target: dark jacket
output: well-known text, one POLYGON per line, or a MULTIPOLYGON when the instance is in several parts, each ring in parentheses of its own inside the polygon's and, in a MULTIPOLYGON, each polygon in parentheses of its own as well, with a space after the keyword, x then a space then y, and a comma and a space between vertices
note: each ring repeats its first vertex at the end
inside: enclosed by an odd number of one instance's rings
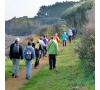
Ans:
POLYGON ((23 46, 19 45, 19 53, 13 53, 13 47, 15 43, 14 43, 10 45, 10 54, 9 52, 10 59, 23 59, 22 52, 22 47, 23 46))
POLYGON ((40 54, 40 50, 42 50, 41 44, 39 44, 39 49, 36 49, 35 47, 35 54, 40 54))

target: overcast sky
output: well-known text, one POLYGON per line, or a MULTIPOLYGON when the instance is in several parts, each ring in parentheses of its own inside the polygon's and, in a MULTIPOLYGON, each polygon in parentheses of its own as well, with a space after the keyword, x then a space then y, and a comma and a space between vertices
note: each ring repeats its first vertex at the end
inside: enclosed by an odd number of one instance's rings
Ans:
MULTIPOLYGON (((57 2, 60 2, 67 1, 65 0, 5 0, 5 20, 8 20, 13 18, 14 17, 18 17, 16 18, 26 16, 30 17, 34 17, 37 13, 39 9, 42 5, 47 5, 45 6, 51 5, 57 2)), ((67 0, 68 1, 80 1, 78 0, 67 0)))

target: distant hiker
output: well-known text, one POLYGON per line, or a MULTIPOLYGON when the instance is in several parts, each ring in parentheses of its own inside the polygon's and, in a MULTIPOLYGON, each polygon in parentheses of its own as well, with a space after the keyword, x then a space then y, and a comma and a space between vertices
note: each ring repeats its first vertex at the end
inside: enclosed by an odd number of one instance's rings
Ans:
POLYGON ((39 57, 41 53, 42 48, 39 42, 39 40, 37 40, 35 47, 35 51, 36 59, 34 67, 35 69, 39 64, 39 57))
POLYGON ((34 39, 35 38, 30 39, 31 44, 32 42, 32 47, 35 48, 35 44, 34 39))
POLYGON ((53 67, 54 70, 56 67, 56 56, 58 53, 58 43, 56 42, 55 41, 53 36, 52 36, 50 41, 48 43, 47 47, 47 51, 49 55, 49 68, 51 71, 53 67))
MULTIPOLYGON (((32 43, 32 47, 35 48, 35 45, 34 38, 31 38, 30 41, 32 43)), ((32 64, 33 66, 33 63, 32 64)))
POLYGON ((41 53, 39 57, 39 59, 41 59, 43 55, 43 51, 45 46, 45 44, 42 39, 42 36, 39 41, 40 44, 42 49, 41 48, 41 53))
POLYGON ((59 44, 60 40, 57 33, 54 35, 54 38, 59 44))
POLYGON ((31 75, 32 65, 32 59, 34 59, 35 55, 35 51, 31 44, 31 42, 28 42, 28 45, 24 48, 23 53, 23 57, 25 61, 26 67, 26 79, 29 80, 31 75))
POLYGON ((72 41, 75 37, 75 33, 76 34, 75 28, 72 28, 72 34, 73 32, 72 39, 72 41))
POLYGON ((20 59, 23 59, 22 52, 22 46, 19 44, 20 40, 19 38, 16 38, 15 42, 10 45, 10 59, 11 59, 13 64, 12 69, 12 76, 16 78, 18 78, 19 64, 20 59))
POLYGON ((73 33, 72 32, 72 31, 69 27, 67 34, 68 34, 69 42, 71 42, 73 33))
POLYGON ((45 44, 43 51, 43 56, 46 56, 47 52, 47 44, 48 42, 46 37, 44 36, 43 35, 43 39, 42 39, 45 44))
POLYGON ((63 47, 66 46, 66 41, 68 37, 65 31, 62 35, 63 45, 63 47))

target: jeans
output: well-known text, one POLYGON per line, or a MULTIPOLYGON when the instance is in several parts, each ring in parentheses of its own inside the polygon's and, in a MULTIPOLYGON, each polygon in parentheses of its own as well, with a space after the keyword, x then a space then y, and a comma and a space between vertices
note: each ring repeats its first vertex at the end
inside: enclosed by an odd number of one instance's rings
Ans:
POLYGON ((29 61, 25 60, 26 68, 26 77, 29 78, 30 78, 31 74, 32 66, 32 60, 29 61))
POLYGON ((49 69, 52 69, 52 67, 55 68, 56 66, 56 55, 54 54, 49 54, 49 69))
POLYGON ((12 59, 13 66, 12 67, 12 73, 18 76, 19 66, 19 60, 21 59, 12 59))
POLYGON ((43 49, 39 52, 41 52, 39 56, 39 59, 41 59, 43 55, 43 49))

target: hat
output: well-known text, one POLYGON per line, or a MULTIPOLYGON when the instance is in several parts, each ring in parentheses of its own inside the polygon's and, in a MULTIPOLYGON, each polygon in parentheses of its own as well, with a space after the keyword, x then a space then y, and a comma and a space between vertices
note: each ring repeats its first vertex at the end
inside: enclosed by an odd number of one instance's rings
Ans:
POLYGON ((20 39, 18 38, 16 38, 16 41, 20 41, 20 39))

